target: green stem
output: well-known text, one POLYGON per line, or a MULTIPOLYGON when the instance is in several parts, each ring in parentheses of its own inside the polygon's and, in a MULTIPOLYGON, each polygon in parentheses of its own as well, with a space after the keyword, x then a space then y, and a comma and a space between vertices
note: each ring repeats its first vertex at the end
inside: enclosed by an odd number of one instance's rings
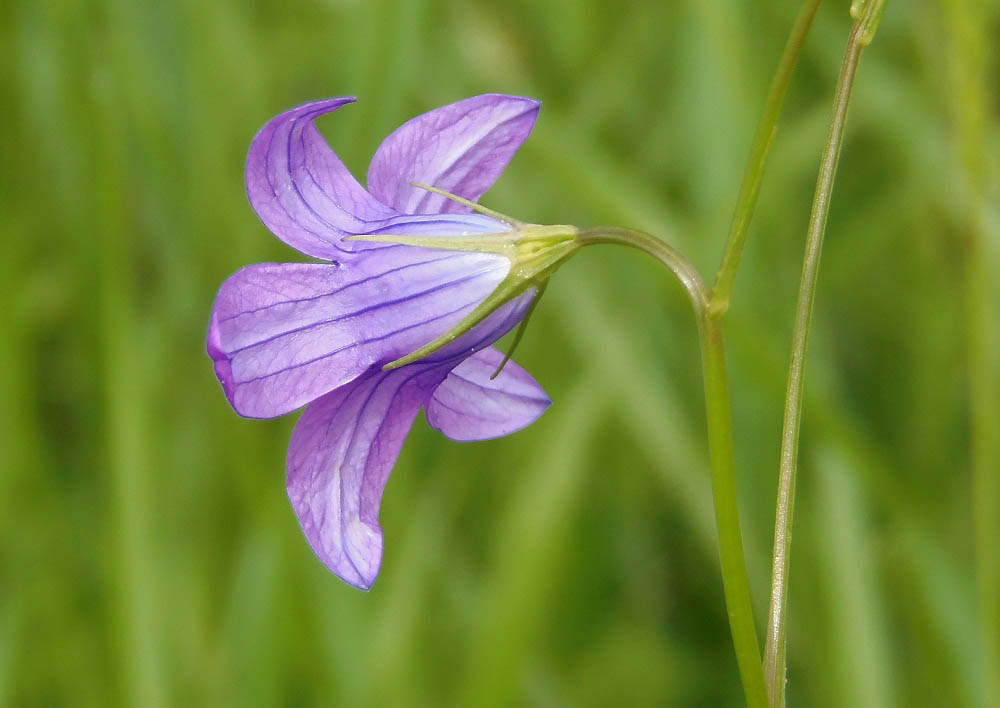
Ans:
POLYGON ((747 705, 751 708, 769 708, 753 614, 739 516, 733 454, 733 430, 725 355, 720 313, 710 312, 703 281, 695 269, 677 252, 659 239, 639 231, 616 228, 598 228, 582 231, 577 235, 580 246, 607 243, 629 246, 648 253, 670 269, 678 278, 689 295, 698 323, 703 358, 707 424, 712 484, 725 600, 736 657, 747 705))
POLYGON ((850 34, 835 94, 833 114, 827 141, 823 154, 808 228, 806 249, 797 301, 784 413, 775 526, 771 592, 765 648, 764 672, 772 705, 778 708, 784 705, 786 618, 789 556, 794 505, 796 472, 806 355, 820 259, 835 175, 842 146, 848 107, 862 50, 871 40, 885 0, 873 0, 862 7, 850 34))
POLYGON ((699 274, 682 256, 657 238, 635 230, 602 228, 580 232, 577 237, 581 245, 611 243, 633 247, 648 253, 665 265, 676 275, 688 294, 697 318, 702 351, 712 480, 724 589, 731 631, 747 704, 753 708, 769 708, 769 693, 765 684, 754 622, 738 511, 734 465, 732 418, 721 321, 728 307, 734 280, 759 192, 764 170, 788 85, 821 0, 806 0, 787 40, 755 134, 722 262, 710 297, 699 274))
POLYGON ((576 236, 576 242, 581 246, 604 244, 622 245, 637 249, 651 255, 673 272, 687 292, 697 317, 702 320, 707 307, 707 298, 704 283, 698 271, 675 249, 658 238, 642 231, 624 228, 606 227, 598 227, 579 231, 576 236))
POLYGON ((764 110, 758 123, 737 201, 723 257, 711 295, 711 309, 725 312, 728 308, 735 277, 746 241, 750 222, 756 205, 765 166, 777 125, 785 95, 804 43, 821 0, 805 0, 786 43, 764 105, 764 110))
POLYGON ((707 420, 713 492, 725 597, 735 650, 748 707, 765 708, 769 706, 754 621, 738 511, 734 469, 732 421, 721 318, 706 311, 706 315, 699 320, 703 361, 707 420))

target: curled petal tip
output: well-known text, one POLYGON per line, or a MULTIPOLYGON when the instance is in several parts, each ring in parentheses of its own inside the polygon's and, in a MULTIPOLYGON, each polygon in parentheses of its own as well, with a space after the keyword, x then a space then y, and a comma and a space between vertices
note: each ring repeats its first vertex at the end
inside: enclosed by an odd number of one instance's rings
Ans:
POLYGON ((338 97, 302 104, 271 119, 253 139, 246 161, 245 183, 248 197, 259 218, 275 236, 294 248, 308 255, 327 260, 349 257, 351 252, 341 241, 343 235, 366 230, 368 223, 394 217, 396 212, 381 203, 361 187, 316 129, 314 122, 317 117, 330 113, 354 101, 354 97, 338 97))

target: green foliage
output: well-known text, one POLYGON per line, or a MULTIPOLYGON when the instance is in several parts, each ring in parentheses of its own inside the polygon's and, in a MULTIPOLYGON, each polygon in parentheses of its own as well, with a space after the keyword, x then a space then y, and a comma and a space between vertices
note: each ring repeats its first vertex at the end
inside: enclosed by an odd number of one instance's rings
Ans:
MULTIPOLYGON (((4 97, 0 214, 0 705, 35 706, 736 706, 742 700, 725 617, 711 513, 697 339, 686 299, 671 277, 634 251, 588 249, 554 277, 517 354, 556 401, 539 423, 508 439, 460 446, 417 423, 388 486, 382 516, 387 545, 382 574, 369 595, 342 584, 311 556, 284 495, 284 452, 294 419, 242 421, 227 406, 202 348, 212 297, 223 279, 245 263, 302 259, 261 227, 242 192, 243 162, 250 140, 267 119, 297 102, 352 93, 360 100, 319 125, 359 176, 382 137, 411 115, 478 92, 522 93, 545 101, 536 131, 485 203, 532 222, 635 227, 664 237, 711 277, 718 262, 756 119, 797 2, 424 2, 413 0, 214 1, 14 0, 0 4, 0 84, 4 97)), ((968 216, 957 142, 941 7, 931 3, 891 4, 860 70, 828 228, 807 377, 790 602, 788 706, 981 706, 983 678, 976 609, 963 294, 968 216)), ((759 624, 765 612, 784 378, 806 221, 839 63, 850 24, 846 1, 822 6, 791 87, 727 322, 744 532, 759 624)), ((996 156, 1000 146, 994 101, 980 152, 996 156)), ((997 3, 988 0, 982 31, 996 36, 997 3)), ((997 241, 983 250, 996 283, 997 241)), ((986 224, 996 233, 995 199, 986 224)))

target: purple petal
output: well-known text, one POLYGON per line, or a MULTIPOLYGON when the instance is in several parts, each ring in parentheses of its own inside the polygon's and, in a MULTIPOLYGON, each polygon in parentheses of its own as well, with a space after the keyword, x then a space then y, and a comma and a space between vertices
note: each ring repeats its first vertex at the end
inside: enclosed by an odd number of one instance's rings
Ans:
MULTIPOLYGON (((412 352, 452 327, 495 288, 509 270, 509 260, 498 255, 394 247, 368 253, 364 258, 338 266, 323 264, 259 264, 242 269, 222 284, 212 313, 207 344, 218 376, 233 407, 243 416, 263 418, 285 414, 360 376, 365 371, 412 352)), ((463 357, 499 338, 519 321, 535 293, 528 292, 499 309, 477 327, 429 358, 434 361, 463 357)))
POLYGON ((492 94, 474 97, 433 110, 406 122, 384 141, 373 158, 368 172, 368 185, 372 194, 386 204, 405 213, 464 213, 470 209, 446 198, 412 186, 412 182, 427 184, 475 201, 492 185, 532 130, 540 105, 537 101, 519 97, 492 94))
POLYGON ((246 188, 251 204, 265 225, 285 243, 308 255, 331 260, 346 250, 339 240, 343 234, 365 232, 367 222, 393 217, 397 213, 373 198, 355 179, 318 133, 313 122, 315 118, 354 101, 350 96, 307 103, 280 114, 265 125, 252 142, 246 165, 246 188))
POLYGON ((537 294, 537 288, 530 289, 501 306, 484 318, 468 332, 437 351, 421 359, 420 362, 445 363, 450 361, 452 365, 473 355, 496 341, 520 323, 537 294))
POLYGON ((547 408, 551 402, 543 390, 529 374, 512 361, 508 361, 500 375, 495 379, 490 379, 505 356, 493 346, 480 351, 457 366, 434 391, 427 405, 426 412, 428 423, 447 437, 459 441, 477 441, 504 436, 523 428, 536 420, 547 408))
POLYGON ((349 260, 355 252, 384 248, 385 244, 360 241, 343 241, 343 236, 382 232, 399 234, 432 233, 439 235, 481 233, 503 231, 508 228, 496 220, 478 214, 413 216, 401 214, 380 202, 362 188, 327 144, 314 126, 315 118, 351 102, 354 98, 336 98, 302 105, 273 118, 252 141, 246 168, 246 186, 250 202, 265 225, 285 243, 308 255, 328 260, 349 260))
POLYGON ((378 520, 380 502, 387 479, 417 412, 431 391, 446 373, 446 368, 418 365, 365 376, 311 403, 297 423, 290 442, 287 463, 287 481, 288 495, 308 542, 327 567, 345 581, 362 589, 370 588, 380 568, 383 539, 378 520))

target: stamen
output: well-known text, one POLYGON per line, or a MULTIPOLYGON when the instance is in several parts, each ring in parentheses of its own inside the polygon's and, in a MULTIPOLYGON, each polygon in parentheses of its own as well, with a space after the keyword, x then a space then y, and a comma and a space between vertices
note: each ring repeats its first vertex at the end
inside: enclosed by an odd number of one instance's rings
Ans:
POLYGON ((435 187, 416 182, 411 182, 412 186, 434 193, 468 207, 479 213, 495 218, 507 224, 516 230, 526 226, 525 222, 522 222, 512 217, 505 215, 462 197, 445 191, 435 187))
POLYGON ((363 234, 341 237, 345 241, 367 241, 419 247, 432 249, 456 251, 466 251, 486 253, 496 253, 510 257, 509 250, 517 247, 508 240, 494 240, 484 241, 483 236, 489 237, 510 236, 510 232, 497 232, 481 234, 448 236, 444 237, 438 236, 405 235, 384 233, 378 234, 363 234))

